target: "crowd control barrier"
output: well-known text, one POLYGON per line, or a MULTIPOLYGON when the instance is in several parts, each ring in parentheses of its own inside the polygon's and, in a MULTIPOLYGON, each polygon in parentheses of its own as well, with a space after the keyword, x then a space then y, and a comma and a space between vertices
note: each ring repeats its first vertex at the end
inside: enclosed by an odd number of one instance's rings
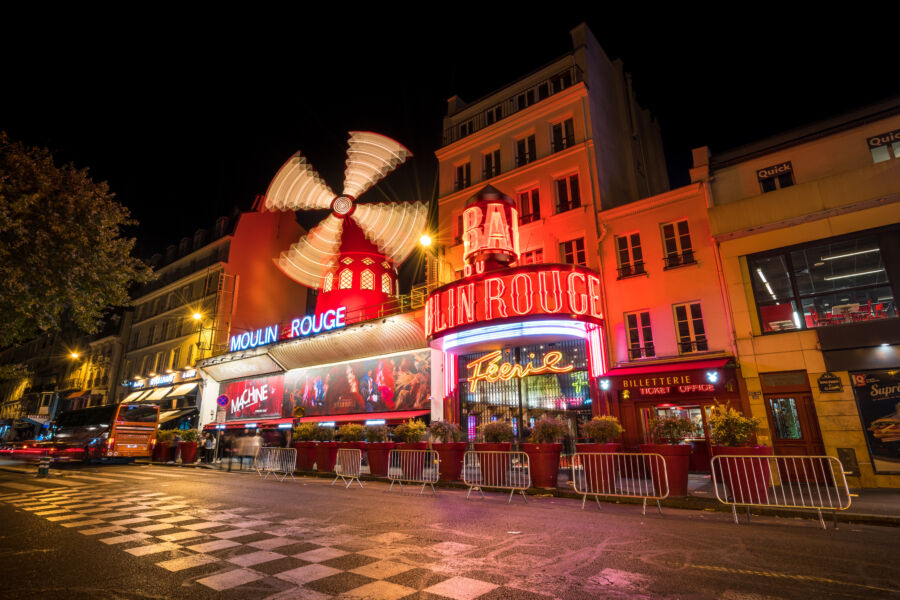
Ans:
POLYGON ((599 496, 622 497, 643 499, 643 514, 646 514, 647 500, 655 500, 660 514, 662 514, 660 501, 669 496, 668 478, 665 461, 662 455, 653 453, 576 453, 572 458, 572 468, 574 488, 577 494, 583 495, 582 510, 588 497, 593 495, 600 508, 599 496))
POLYGON ((389 456, 388 478, 392 482, 388 491, 392 490, 394 483, 398 483, 402 492, 403 483, 421 484, 420 495, 424 492, 425 486, 430 486, 433 495, 437 495, 433 484, 439 480, 439 466, 440 460, 436 451, 432 450, 401 450, 391 449, 389 456))
POLYGON ((712 458, 711 465, 716 497, 721 503, 731 505, 735 524, 739 522, 736 506, 746 506, 749 523, 751 507, 791 508, 816 510, 823 530, 825 526, 822 510, 832 510, 836 529, 836 512, 850 508, 851 497, 842 464, 837 458, 829 456, 743 456, 719 455, 712 458))
POLYGON ((334 467, 336 476, 331 485, 335 484, 339 478, 346 484, 344 488, 349 488, 355 479, 362 489, 363 486, 359 478, 361 470, 362 452, 360 449, 354 449, 340 448, 337 452, 337 459, 334 467))
POLYGON ((293 472, 296 464, 296 449, 292 448, 270 447, 262 447, 258 449, 254 458, 254 467, 259 475, 261 476, 265 473, 264 481, 270 475, 274 475, 274 477, 280 481, 284 481, 288 475, 294 480, 293 472))
POLYGON ((530 465, 527 454, 523 452, 509 451, 467 451, 464 456, 463 469, 463 481, 468 487, 467 500, 473 490, 477 490, 484 497, 483 488, 496 488, 510 491, 508 503, 512 500, 513 494, 518 491, 526 501, 525 490, 531 486, 530 465))

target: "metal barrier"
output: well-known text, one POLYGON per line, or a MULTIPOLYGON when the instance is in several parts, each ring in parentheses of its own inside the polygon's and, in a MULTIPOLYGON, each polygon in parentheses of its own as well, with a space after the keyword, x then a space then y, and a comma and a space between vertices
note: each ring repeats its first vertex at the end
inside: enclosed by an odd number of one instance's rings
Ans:
POLYGON ((851 503, 851 497, 842 464, 837 458, 829 456, 741 456, 719 455, 712 458, 711 465, 716 497, 720 502, 731 505, 735 523, 739 523, 737 505, 746 506, 749 523, 751 506, 781 508, 816 509, 823 530, 825 526, 822 510, 833 510, 834 524, 837 529, 836 511, 848 509, 851 503))
POLYGON ((254 468, 261 477, 265 471, 264 481, 270 475, 274 475, 274 477, 280 481, 284 481, 289 474, 294 481, 293 473, 296 463, 296 449, 292 448, 270 447, 261 447, 257 451, 254 457, 254 468), (281 479, 277 474, 282 473, 281 479))
POLYGON ((346 484, 344 488, 349 488, 355 479, 361 488, 364 487, 359 478, 361 470, 362 452, 360 449, 339 448, 337 454, 336 462, 334 467, 336 476, 331 485, 335 484, 339 478, 346 484))
POLYGON ((424 492, 425 486, 431 486, 433 495, 437 495, 433 484, 439 480, 439 466, 440 460, 436 451, 432 450, 401 450, 391 449, 389 457, 388 477, 391 481, 390 492, 395 482, 399 484, 401 491, 404 482, 409 483, 421 484, 420 495, 424 492))
POLYGON ((666 464, 662 455, 653 453, 576 453, 572 458, 572 468, 574 488, 577 493, 583 495, 582 510, 585 505, 588 496, 593 495, 600 508, 599 496, 643 498, 642 514, 646 514, 647 500, 655 500, 660 514, 662 514, 660 501, 668 497, 669 491, 666 464))
POLYGON ((527 454, 523 452, 501 451, 467 451, 464 456, 463 471, 463 481, 469 488, 467 495, 467 500, 473 490, 478 490, 484 498, 483 487, 505 489, 510 489, 509 504, 514 493, 518 490, 527 504, 524 491, 531 486, 530 465, 527 454))

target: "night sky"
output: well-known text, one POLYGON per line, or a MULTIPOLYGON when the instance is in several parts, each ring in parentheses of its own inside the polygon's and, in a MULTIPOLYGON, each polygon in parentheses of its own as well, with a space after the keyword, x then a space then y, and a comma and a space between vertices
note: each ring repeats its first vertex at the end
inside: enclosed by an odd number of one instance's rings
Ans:
POLYGON ((326 18, 295 11, 252 16, 232 15, 229 23, 218 23, 206 15, 156 14, 104 26, 8 26, 17 39, 7 36, 0 110, 0 125, 13 139, 50 148, 59 159, 89 168, 95 179, 105 180, 141 224, 127 233, 139 237, 138 253, 147 256, 236 208, 248 209, 282 163, 300 148, 337 192, 341 186, 347 130, 372 130, 394 137, 417 155, 362 200, 431 199, 436 189, 436 159, 447 98, 455 94, 472 101, 572 50, 569 29, 585 20, 610 57, 621 59, 632 76, 640 102, 653 111, 661 123, 672 187, 687 184, 691 148, 708 144, 714 153, 900 93, 895 36, 878 32, 877 23, 855 23, 845 17, 828 24, 815 24, 771 7, 753 15, 721 16, 721 23, 702 23, 686 17, 634 14, 587 13, 494 18, 440 4, 444 22, 388 4, 381 14, 360 15, 347 5, 344 14, 326 18), (400 24, 400 17, 418 22, 400 24), (356 24, 339 24, 352 17, 356 24))

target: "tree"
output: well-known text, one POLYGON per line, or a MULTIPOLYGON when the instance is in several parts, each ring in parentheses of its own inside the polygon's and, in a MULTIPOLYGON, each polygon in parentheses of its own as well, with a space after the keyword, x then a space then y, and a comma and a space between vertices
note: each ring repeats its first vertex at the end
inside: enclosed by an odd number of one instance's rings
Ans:
POLYGON ((135 240, 122 237, 122 227, 135 224, 127 208, 116 202, 106 183, 92 181, 86 169, 76 169, 72 164, 57 167, 49 150, 25 147, 0 131, 0 324, 0 347, 30 339, 43 332, 72 324, 87 333, 95 333, 107 308, 129 304, 128 288, 131 283, 147 281, 151 276, 150 268, 131 255, 135 240))

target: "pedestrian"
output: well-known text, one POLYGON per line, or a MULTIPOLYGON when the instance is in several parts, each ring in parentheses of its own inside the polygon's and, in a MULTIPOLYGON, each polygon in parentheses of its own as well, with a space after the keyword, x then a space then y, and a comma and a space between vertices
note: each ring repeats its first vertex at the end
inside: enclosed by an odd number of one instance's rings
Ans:
POLYGON ((204 442, 204 448, 206 457, 206 461, 208 464, 212 464, 214 460, 214 456, 216 445, 216 441, 211 433, 207 433, 204 442))
POLYGON ((233 457, 234 449, 234 436, 227 434, 222 438, 222 452, 223 456, 227 459, 228 463, 228 471, 230 472, 232 468, 233 457))
POLYGON ((254 460, 258 451, 262 445, 262 440, 258 431, 253 435, 248 436, 246 441, 245 454, 250 458, 250 466, 252 469, 254 460))
POLYGON ((171 463, 177 463, 180 458, 180 443, 182 440, 179 430, 175 430, 175 433, 172 439, 171 444, 171 448, 170 457, 172 458, 171 463))

